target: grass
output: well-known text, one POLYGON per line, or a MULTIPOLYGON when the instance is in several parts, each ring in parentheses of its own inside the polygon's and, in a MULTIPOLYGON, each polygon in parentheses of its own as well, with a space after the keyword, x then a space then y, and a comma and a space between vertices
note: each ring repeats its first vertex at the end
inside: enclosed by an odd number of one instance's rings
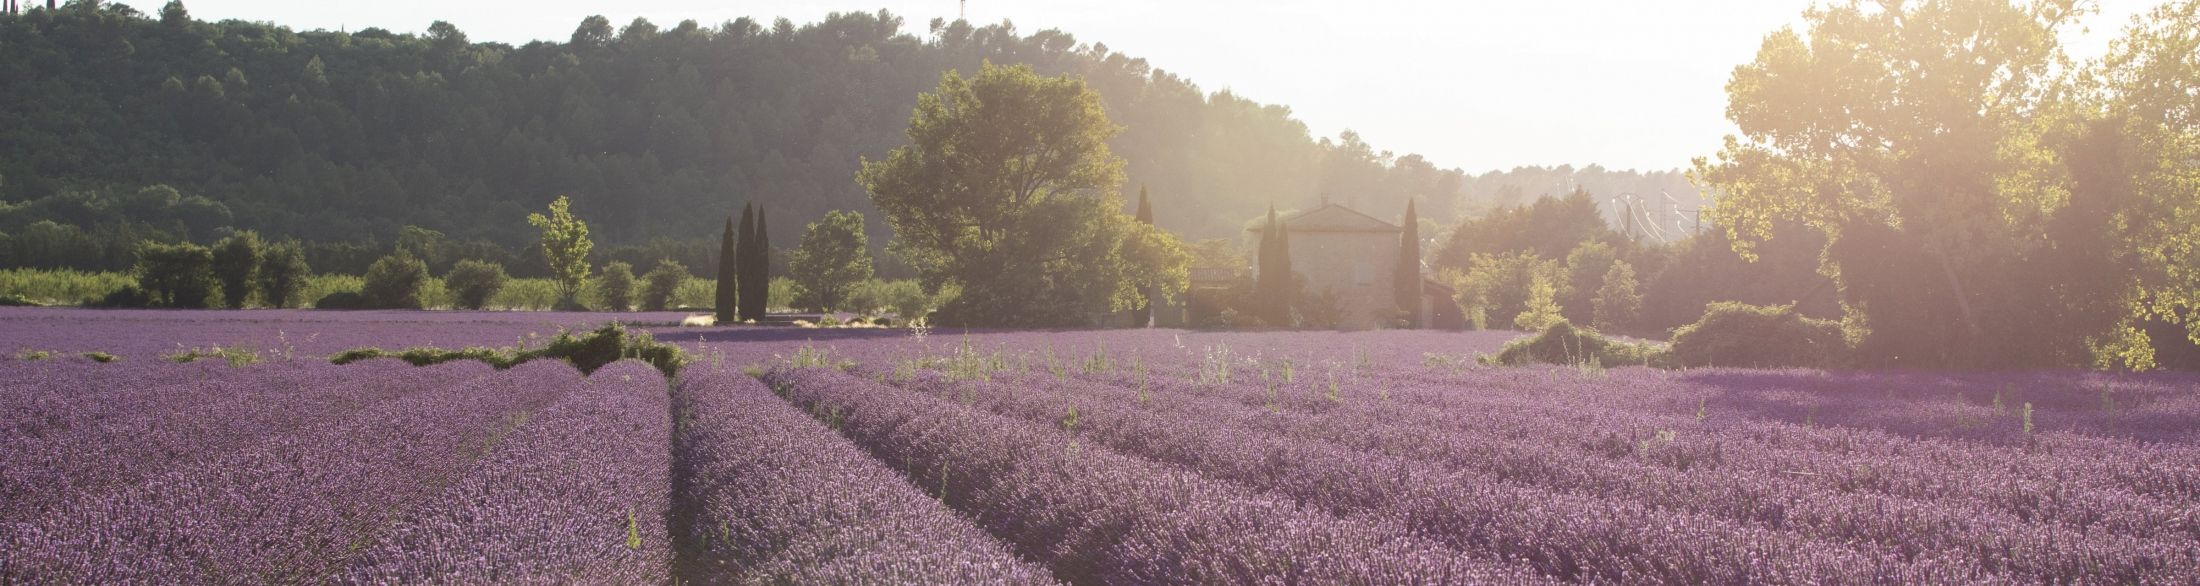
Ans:
POLYGON ((203 348, 184 348, 172 353, 162 354, 162 359, 179 364, 196 362, 203 359, 216 358, 221 359, 233 367, 241 367, 257 363, 262 359, 258 351, 245 347, 226 347, 217 345, 203 348))

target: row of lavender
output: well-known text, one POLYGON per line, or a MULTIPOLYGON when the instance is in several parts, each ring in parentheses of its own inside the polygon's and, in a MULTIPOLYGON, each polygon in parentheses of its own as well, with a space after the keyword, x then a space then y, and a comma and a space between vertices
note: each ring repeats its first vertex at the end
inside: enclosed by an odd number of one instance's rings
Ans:
MULTIPOLYGON (((1154 335, 978 335, 975 340, 832 344, 873 385, 892 383, 948 403, 1056 430, 1095 449, 1181 466, 1230 485, 1273 494, 1342 518, 1406 518, 1404 532, 1463 553, 1492 555, 1555 577, 1604 581, 1892 581, 2173 583, 2200 571, 2199 465, 2189 439, 2197 381, 2173 376, 2107 378, 2070 374, 1980 375, 1768 373, 1465 369, 1441 363, 1398 367, 1401 347, 1371 349, 1382 358, 1363 358, 1339 345, 1299 353, 1306 335, 1276 336, 1277 345, 1235 350, 1236 377, 1217 374, 1216 347, 1188 347, 1154 335), (951 381, 908 365, 953 370, 951 355, 973 352, 996 354, 974 381, 951 381), (2088 397, 2106 388, 2121 410, 2089 413, 2088 397)), ((848 398, 804 394, 849 381, 804 384, 786 372, 790 397, 819 406, 827 420, 845 420, 848 398)), ((920 464, 910 475, 923 485, 933 481, 920 464)))
POLYGON ((0 389, 8 425, 0 426, 0 462, 11 492, 0 525, 0 583, 66 583, 469 582, 661 582, 669 580, 671 549, 663 518, 670 505, 669 421, 664 378, 648 365, 620 362, 585 380, 571 366, 543 361, 500 372, 470 361, 416 369, 391 360, 351 366, 287 362, 236 369, 195 365, 56 365, 32 377, 19 363, 2 375, 26 381, 0 389))

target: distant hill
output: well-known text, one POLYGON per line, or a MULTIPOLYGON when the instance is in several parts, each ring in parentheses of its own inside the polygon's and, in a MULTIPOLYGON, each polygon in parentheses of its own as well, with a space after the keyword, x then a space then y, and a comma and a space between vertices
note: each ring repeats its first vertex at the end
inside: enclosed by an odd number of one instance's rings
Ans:
POLYGON ((82 226, 134 223, 203 241, 223 225, 315 240, 390 240, 406 224, 517 246, 532 236, 522 216, 565 193, 606 242, 714 235, 723 215, 752 200, 769 208, 782 247, 800 237, 796 226, 832 209, 871 209, 852 177, 862 156, 877 158, 900 143, 915 99, 949 69, 973 72, 984 59, 1082 76, 1103 96, 1112 119, 1126 128, 1112 145, 1130 163, 1126 193, 1149 187, 1163 227, 1193 238, 1229 235, 1272 202, 1293 207, 1332 193, 1379 217, 1399 214, 1407 197, 1419 197, 1423 216, 1441 220, 1512 197, 1564 192, 1549 177, 1587 172, 1564 168, 1477 176, 1378 150, 1351 134, 1317 141, 1287 108, 1202 89, 1143 61, 1052 29, 1024 35, 1011 26, 935 21, 920 35, 888 12, 835 14, 811 24, 741 20, 706 27, 691 20, 663 27, 641 19, 617 28, 599 16, 584 20, 566 43, 473 43, 456 27, 438 21, 425 33, 297 31, 269 23, 196 21, 177 3, 149 15, 116 3, 79 2, 0 18, 0 96, 0 232, 19 232, 40 219, 82 226), (132 196, 155 183, 173 186, 182 195, 132 196))

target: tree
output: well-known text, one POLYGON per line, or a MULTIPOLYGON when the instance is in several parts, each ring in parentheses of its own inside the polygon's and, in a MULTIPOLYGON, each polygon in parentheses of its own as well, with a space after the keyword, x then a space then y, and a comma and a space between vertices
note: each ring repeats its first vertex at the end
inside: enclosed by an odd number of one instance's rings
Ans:
POLYGON ((453 295, 455 305, 464 309, 482 310, 494 296, 505 286, 508 276, 503 266, 491 262, 469 259, 458 262, 445 276, 446 287, 453 295))
MULTIPOLYGON (((739 249, 733 219, 729 214, 726 220, 718 258, 714 304, 714 312, 717 323, 729 323, 737 321, 738 281, 741 266, 739 249)), ((743 236, 747 232, 750 213, 748 206, 744 206, 742 229, 743 236)))
POLYGON ((153 304, 178 308, 205 308, 213 284, 212 267, 212 252, 205 247, 189 243, 167 244, 147 241, 138 246, 136 271, 140 288, 153 304))
POLYGON ((311 274, 302 245, 297 240, 287 240, 268 247, 259 274, 259 283, 263 304, 277 308, 290 307, 302 291, 305 280, 311 274))
POLYGON ((631 310, 633 306, 636 279, 629 264, 622 261, 614 261, 606 264, 601 273, 598 284, 598 298, 600 309, 607 311, 622 312, 631 310))
POLYGON ((806 291, 809 308, 818 311, 841 311, 843 302, 853 287, 871 278, 873 269, 864 228, 864 216, 859 212, 835 210, 826 214, 821 220, 808 225, 799 246, 788 256, 790 276, 806 291))
POLYGON ((1422 294, 1422 272, 1420 248, 1419 219, 1414 200, 1408 199, 1399 242, 1399 254, 1394 270, 1394 292, 1396 304, 1399 310, 1407 313, 1410 324, 1418 328, 1422 294))
POLYGON ((1277 219, 1275 211, 1271 208, 1266 226, 1262 230, 1257 261, 1259 265, 1256 275, 1255 295, 1260 311, 1259 318, 1269 326, 1289 328, 1293 325, 1292 312, 1297 303, 1298 285, 1291 269, 1287 226, 1277 219))
POLYGON ((587 224, 571 215, 569 198, 561 196, 550 204, 548 216, 538 213, 529 214, 527 222, 541 230, 540 245, 553 278, 558 285, 561 304, 572 304, 582 285, 590 274, 588 256, 593 247, 587 224))
MULTIPOLYGON (((1153 291, 1146 291, 1140 304, 1132 314, 1132 320, 1136 327, 1150 327, 1153 323, 1153 306, 1158 302, 1153 291)), ((1154 224, 1153 212, 1146 186, 1140 185, 1139 198, 1134 218, 1140 224, 1150 226, 1154 224)))
POLYGON ((408 253, 400 251, 383 257, 370 266, 363 279, 361 294, 370 307, 386 309, 420 309, 423 305, 421 290, 429 278, 429 272, 424 262, 408 253))
POLYGON ((1642 299, 1633 267, 1624 261, 1614 261, 1602 279, 1601 285, 1594 299, 1594 326, 1598 329, 1610 332, 1624 331, 1631 328, 1640 310, 1642 299))
POLYGON ((230 309, 241 309, 245 306, 253 290, 262 261, 263 254, 261 242, 256 232, 247 230, 236 232, 219 241, 212 250, 212 269, 222 287, 224 302, 230 309))
POLYGON ((1575 247, 1565 258, 1566 279, 1559 287, 1561 312, 1572 323, 1590 323, 1594 316, 1594 299, 1603 286, 1603 278, 1618 260, 1618 255, 1611 245, 1597 241, 1586 241, 1575 247))
MULTIPOLYGON (((893 249, 932 286, 959 285, 963 293, 940 312, 944 322, 971 325, 1067 325, 1088 323, 1103 312, 1133 308, 1143 302, 1142 279, 1157 275, 1182 275, 1187 261, 1181 249, 1124 215, 1116 191, 1123 177, 1123 161, 1109 151, 1106 141, 1119 130, 1103 112, 1099 96, 1076 77, 1041 78, 1028 66, 1000 67, 989 63, 968 80, 953 71, 941 77, 937 91, 921 94, 908 130, 909 144, 893 150, 884 161, 864 161, 858 179, 895 233, 893 249)), ((1165 296, 1184 287, 1180 282, 1162 283, 1165 296)))
POLYGON ((2082 12, 2070 1, 1956 0, 1895 4, 1851 0, 1805 12, 1805 31, 1784 29, 1766 37, 1754 61, 1738 67, 1728 85, 1728 117, 1740 128, 1713 160, 1697 159, 1691 177, 1723 194, 1707 215, 1747 258, 1780 221, 1794 222, 1826 236, 1825 270, 1837 279, 1850 324, 1864 333, 1857 354, 1867 364, 1944 366, 2053 363, 2080 339, 2104 333, 2115 324, 2096 323, 2062 332, 2037 330, 2029 316, 2057 312, 2027 280, 2038 275, 2025 266, 2050 244, 2039 229, 2067 202, 2069 187, 2048 145, 2067 134, 2080 109, 2062 71, 2069 62, 2056 41, 2082 12))
POLYGON ((691 277, 686 267, 677 261, 666 259, 661 261, 642 277, 643 287, 641 298, 642 309, 646 311, 662 311, 672 308, 675 304, 674 299, 679 287, 691 277))
POLYGON ((740 318, 745 321, 764 319, 771 308, 770 246, 766 229, 765 212, 761 205, 756 211, 753 230, 741 245, 743 263, 740 279, 740 318))
POLYGON ((1553 274, 1546 272, 1538 272, 1531 277, 1524 310, 1512 320, 1516 328, 1525 331, 1540 331, 1554 323, 1565 321, 1557 302, 1558 288, 1553 274))

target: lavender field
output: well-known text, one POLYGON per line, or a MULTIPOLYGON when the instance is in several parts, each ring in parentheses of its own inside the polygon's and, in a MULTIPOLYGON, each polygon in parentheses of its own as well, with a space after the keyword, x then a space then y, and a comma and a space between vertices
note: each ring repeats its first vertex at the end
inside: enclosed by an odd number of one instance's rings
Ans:
POLYGON ((670 327, 680 314, 9 311, 0 318, 0 583, 1158 583, 1445 584, 1956 583, 2189 584, 2200 578, 2200 376, 2181 374, 1850 372, 1479 366, 1474 359, 1513 336, 1503 332, 1214 333, 1179 331, 981 332, 670 327), (326 357, 353 346, 504 345, 617 319, 644 326, 691 358, 673 381, 641 362, 618 362, 586 376, 562 362, 533 361, 504 371, 466 361, 417 368, 387 357, 338 366, 326 357), (181 350, 218 347, 253 359, 176 362, 181 350))

